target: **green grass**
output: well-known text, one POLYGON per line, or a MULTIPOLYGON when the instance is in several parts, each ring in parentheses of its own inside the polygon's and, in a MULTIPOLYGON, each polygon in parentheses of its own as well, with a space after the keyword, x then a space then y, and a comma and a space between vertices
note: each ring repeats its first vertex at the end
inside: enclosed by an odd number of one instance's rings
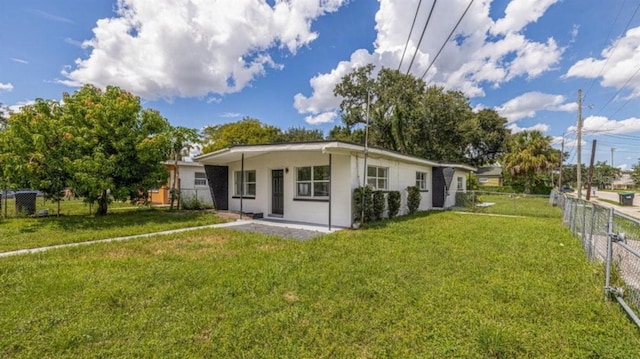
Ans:
POLYGON ((87 241, 161 231, 180 228, 205 225, 224 222, 222 218, 218 217, 211 211, 170 211, 166 209, 143 207, 135 207, 128 205, 124 207, 117 207, 111 208, 107 216, 100 217, 85 215, 66 215, 58 217, 54 216, 39 218, 12 218, 0 220, 0 252, 4 252, 19 249, 87 241))
POLYGON ((372 357, 424 358, 583 357, 627 358, 637 357, 640 333, 616 303, 603 301, 603 268, 587 263, 579 243, 562 227, 558 218, 509 218, 442 212, 401 218, 356 231, 347 230, 303 242, 223 229, 205 230, 178 235, 57 250, 45 253, 2 259, 0 271, 0 357, 271 357, 275 358, 372 357))
MULTIPOLYGON (((62 200, 59 202, 60 208, 60 215, 66 216, 71 215, 91 215, 95 213, 96 209, 96 204, 90 205, 88 203, 84 203, 81 199, 75 199, 73 200, 62 200)), ((21 217, 26 217, 16 212, 15 198, 3 198, 1 204, 0 217, 12 218, 21 217)), ((43 197, 36 197, 36 212, 45 208, 51 216, 58 215, 58 202, 47 200, 43 197)), ((109 204, 109 211, 117 212, 142 208, 142 206, 136 205, 126 202, 115 201, 109 204)))
POLYGON ((477 207, 474 211, 481 213, 524 216, 544 217, 553 218, 557 218, 561 217, 562 210, 557 207, 550 206, 548 196, 529 196, 521 194, 516 195, 510 194, 485 193, 479 192, 479 197, 483 203, 495 203, 487 207, 477 207))

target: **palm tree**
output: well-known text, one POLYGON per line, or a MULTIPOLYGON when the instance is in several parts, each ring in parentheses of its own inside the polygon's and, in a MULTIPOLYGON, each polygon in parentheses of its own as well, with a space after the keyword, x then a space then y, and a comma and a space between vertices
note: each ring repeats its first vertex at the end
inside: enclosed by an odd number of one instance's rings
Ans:
POLYGON ((561 152, 551 147, 551 137, 542 135, 541 131, 523 131, 512 136, 509 142, 509 150, 505 155, 503 159, 505 168, 510 172, 513 177, 520 177, 524 179, 525 189, 525 193, 530 193, 537 175, 549 171, 555 167, 559 160, 561 152))
POLYGON ((171 193, 170 205, 170 209, 173 210, 175 201, 178 200, 178 210, 180 206, 179 193, 179 188, 176 187, 179 177, 179 165, 178 163, 182 155, 190 149, 192 143, 199 141, 199 135, 195 129, 186 128, 181 126, 173 127, 169 133, 171 144, 171 158, 174 162, 173 180, 171 186, 170 195, 171 193))

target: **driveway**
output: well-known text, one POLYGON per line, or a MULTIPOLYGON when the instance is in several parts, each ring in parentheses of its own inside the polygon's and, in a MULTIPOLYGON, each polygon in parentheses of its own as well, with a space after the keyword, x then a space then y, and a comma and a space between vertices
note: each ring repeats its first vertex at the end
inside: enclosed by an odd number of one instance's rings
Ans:
MULTIPOLYGON (((601 191, 596 191, 595 195, 596 196, 592 195, 590 200, 604 207, 610 208, 613 207, 617 211, 632 217, 640 219, 640 194, 636 193, 634 197, 632 206, 625 206, 615 205, 611 203, 602 201, 599 199, 604 199, 618 203, 619 199, 619 195, 615 192, 601 191)), ((586 192, 583 191, 583 198, 587 199, 586 198, 586 192)))

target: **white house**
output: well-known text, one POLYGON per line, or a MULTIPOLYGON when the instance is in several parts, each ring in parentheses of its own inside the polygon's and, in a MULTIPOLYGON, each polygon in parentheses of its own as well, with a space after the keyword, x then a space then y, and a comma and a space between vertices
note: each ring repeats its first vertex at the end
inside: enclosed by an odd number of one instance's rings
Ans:
MULTIPOLYGON (((180 191, 182 198, 190 198, 192 195, 198 197, 200 201, 208 205, 213 205, 213 200, 204 167, 200 162, 184 161, 177 161, 178 170, 178 174, 176 186, 180 191)), ((176 167, 175 161, 167 161, 163 163, 168 168, 170 175, 166 184, 162 184, 159 188, 149 191, 149 201, 153 204, 160 204, 165 205, 170 203, 170 190, 173 184, 176 167)))
POLYGON ((448 208, 455 204, 456 191, 466 191, 466 176, 476 168, 458 164, 444 164, 377 148, 370 148, 366 150, 364 146, 337 141, 235 146, 199 156, 194 160, 204 165, 216 208, 257 214, 272 218, 332 226, 349 227, 353 225, 353 189, 363 185, 363 179, 376 189, 388 191, 400 190, 402 199, 400 214, 407 213, 407 187, 417 185, 421 190, 422 199, 419 209, 448 208))

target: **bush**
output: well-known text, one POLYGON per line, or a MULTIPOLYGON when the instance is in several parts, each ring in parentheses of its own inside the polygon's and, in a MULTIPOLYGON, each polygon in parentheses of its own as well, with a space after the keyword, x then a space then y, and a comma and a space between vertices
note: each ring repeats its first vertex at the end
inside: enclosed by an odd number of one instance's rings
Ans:
POLYGON ((374 216, 372 191, 370 187, 366 186, 367 187, 359 187, 354 190, 353 201, 354 199, 354 216, 355 220, 361 223, 365 223, 373 221, 374 216), (361 217, 364 212, 364 218, 361 217))
POLYGON ((390 191, 387 198, 388 204, 388 217, 391 218, 395 217, 398 213, 400 208, 401 202, 401 193, 398 191, 390 191))
POLYGON ((386 207, 385 198, 384 192, 379 190, 373 192, 373 214, 374 220, 378 221, 382 219, 385 207, 386 207))
POLYGON ((457 192, 456 195, 456 199, 455 206, 458 207, 470 208, 471 209, 475 208, 476 200, 478 200, 474 197, 476 196, 476 192, 471 191, 467 192, 457 192))
POLYGON ((420 205, 421 200, 421 196, 420 189, 416 186, 409 186, 408 188, 407 186, 408 195, 407 202, 408 210, 409 214, 412 214, 416 212, 420 205))
POLYGON ((185 210, 202 210, 210 208, 212 208, 212 206, 208 205, 200 198, 197 195, 193 194, 191 195, 187 195, 182 197, 181 207, 185 210))

